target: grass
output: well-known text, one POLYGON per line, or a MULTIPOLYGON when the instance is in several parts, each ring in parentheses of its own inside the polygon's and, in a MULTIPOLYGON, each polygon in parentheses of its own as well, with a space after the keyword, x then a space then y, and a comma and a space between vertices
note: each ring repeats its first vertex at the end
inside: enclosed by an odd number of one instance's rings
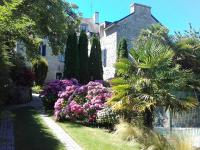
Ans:
POLYGON ((51 130, 47 128, 39 115, 33 108, 29 107, 26 107, 13 111, 14 115, 14 124, 15 138, 15 142, 16 150, 63 150, 65 149, 63 144, 61 144, 59 140, 52 134, 51 130))
POLYGON ((86 150, 138 150, 138 145, 135 143, 129 143, 121 140, 114 135, 105 131, 104 129, 94 128, 83 126, 82 125, 66 121, 65 122, 59 123, 58 124, 82 147, 86 150))

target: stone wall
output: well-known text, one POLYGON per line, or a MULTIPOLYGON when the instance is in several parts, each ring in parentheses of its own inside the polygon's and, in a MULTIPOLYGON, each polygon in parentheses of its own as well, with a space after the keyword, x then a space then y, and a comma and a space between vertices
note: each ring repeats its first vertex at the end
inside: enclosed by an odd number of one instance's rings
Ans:
POLYGON ((113 29, 105 31, 104 35, 107 35, 105 36, 104 37, 100 39, 101 43, 101 47, 103 51, 104 50, 106 49, 107 53, 106 60, 106 65, 103 67, 104 75, 103 74, 104 79, 108 79, 114 77, 115 71, 114 66, 113 68, 115 61, 116 63, 116 56, 117 42, 116 44, 117 38, 117 32, 114 31, 116 31, 114 27, 113 29))
POLYGON ((137 8, 133 14, 126 18, 122 21, 119 22, 117 27, 118 37, 118 42, 123 38, 125 38, 127 40, 128 46, 129 51, 132 47, 133 49, 133 44, 134 40, 136 40, 142 29, 146 29, 147 28, 151 25, 157 23, 155 19, 152 17, 151 12, 149 7, 146 8, 145 6, 137 8), (144 9, 145 8, 147 9, 144 9))
POLYGON ((47 40, 43 40, 43 44, 47 45, 46 46, 46 54, 45 58, 47 59, 48 63, 48 71, 46 81, 47 82, 51 80, 57 79, 56 78, 56 73, 58 72, 63 73, 64 69, 64 62, 62 62, 59 60, 59 56, 52 55, 52 49, 48 43, 48 41, 47 40))
POLYGON ((120 40, 124 38, 127 40, 128 47, 129 51, 133 47, 133 43, 136 39, 140 33, 142 29, 145 29, 151 25, 157 23, 157 21, 152 17, 150 7, 141 5, 139 4, 135 4, 135 12, 125 18, 117 23, 118 24, 113 24, 113 26, 104 30, 104 34, 102 31, 101 34, 101 40, 102 50, 106 49, 107 51, 107 65, 104 69, 104 79, 106 80, 110 78, 113 78, 115 73, 114 65, 116 61, 117 46, 120 40))

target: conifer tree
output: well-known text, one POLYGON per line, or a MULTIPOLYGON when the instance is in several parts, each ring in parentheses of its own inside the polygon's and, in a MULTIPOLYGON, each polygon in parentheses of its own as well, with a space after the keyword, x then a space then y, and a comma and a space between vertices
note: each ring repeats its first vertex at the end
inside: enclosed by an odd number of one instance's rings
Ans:
POLYGON ((92 39, 92 43, 90 55, 89 62, 89 67, 90 79, 93 80, 102 80, 103 78, 103 69, 101 55, 101 47, 100 42, 96 36, 95 35, 92 39))
MULTIPOLYGON (((121 61, 120 60, 120 59, 127 58, 128 58, 128 55, 127 42, 125 39, 122 39, 119 43, 117 51, 117 62, 121 61)), ((120 76, 120 75, 117 69, 116 68, 115 77, 120 76)))
POLYGON ((64 78, 70 79, 73 78, 79 79, 79 58, 78 49, 77 40, 77 36, 75 31, 70 31, 68 36, 67 41, 65 52, 65 56, 64 73, 64 78))
POLYGON ((79 75, 80 83, 87 83, 89 80, 88 62, 88 39, 86 33, 83 31, 81 31, 79 39, 78 50, 79 48, 79 60, 80 66, 79 75))
POLYGON ((127 45, 127 41, 124 39, 122 39, 119 44, 117 52, 117 60, 124 58, 128 58, 128 52, 127 45))

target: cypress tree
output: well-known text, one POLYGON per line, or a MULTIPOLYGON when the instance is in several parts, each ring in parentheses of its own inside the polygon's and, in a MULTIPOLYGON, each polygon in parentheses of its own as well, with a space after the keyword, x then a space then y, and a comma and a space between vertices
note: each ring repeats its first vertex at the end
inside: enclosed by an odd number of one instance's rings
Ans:
MULTIPOLYGON (((122 39, 119 43, 117 51, 117 62, 119 62, 119 60, 124 58, 128 58, 128 55, 127 42, 125 39, 122 39)), ((118 70, 116 70, 115 75, 115 77, 120 76, 118 73, 118 70)))
POLYGON ((126 58, 128 58, 128 52, 127 45, 127 41, 124 39, 122 39, 119 44, 118 46, 117 55, 117 61, 119 61, 119 59, 126 58))
POLYGON ((90 55, 89 62, 89 67, 90 79, 93 80, 102 80, 103 78, 103 69, 101 55, 101 47, 100 42, 96 36, 95 35, 92 39, 92 43, 90 55))
POLYGON ((70 31, 68 35, 66 47, 65 52, 65 56, 64 73, 64 78, 70 79, 73 78, 79 79, 79 58, 78 49, 77 40, 77 36, 75 31, 70 31))
POLYGON ((86 33, 83 31, 81 31, 79 39, 78 50, 79 48, 79 58, 80 66, 79 75, 80 83, 87 83, 89 80, 88 62, 88 39, 86 33))

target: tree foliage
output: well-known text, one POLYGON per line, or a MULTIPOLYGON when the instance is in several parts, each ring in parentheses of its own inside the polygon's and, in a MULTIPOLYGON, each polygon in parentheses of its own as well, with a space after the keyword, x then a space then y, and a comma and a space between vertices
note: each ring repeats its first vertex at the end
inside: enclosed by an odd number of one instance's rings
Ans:
MULTIPOLYGON (((56 53, 62 52, 65 41, 67 34, 67 30, 70 28, 76 27, 78 23, 78 16, 74 9, 68 3, 61 0, 44 0, 40 1, 34 0, 4 0, 0 2, 0 54, 1 60, 0 70, 5 70, 0 73, 0 87, 7 87, 7 81, 14 80, 21 76, 20 80, 12 81, 15 83, 24 83, 22 79, 22 75, 26 75, 31 77, 31 72, 27 68, 22 69, 24 66, 19 67, 18 64, 19 60, 14 59, 17 58, 15 53, 16 43, 21 42, 25 44, 26 48, 27 58, 33 58, 39 54, 38 48, 41 42, 41 39, 48 37, 51 46, 53 50, 53 54, 58 54, 56 53), (8 67, 7 64, 11 64, 12 61, 12 67, 8 67), (20 74, 13 74, 13 72, 17 72, 20 74), (6 72, 11 72, 8 76, 6 72), (13 68, 21 68, 19 70, 13 68), (20 70, 23 72, 18 72, 20 70)), ((29 85, 28 81, 25 82, 29 85)), ((8 93, 8 90, 5 91, 8 93)), ((3 97, 6 98, 6 96, 3 97)))
POLYGON ((199 76, 200 68, 200 35, 199 31, 196 31, 190 24, 190 29, 185 31, 182 35, 180 32, 177 32, 174 39, 175 39, 174 44, 174 49, 175 55, 174 60, 179 64, 180 64, 182 69, 190 69, 194 73, 195 77, 192 79, 191 84, 195 90, 196 90, 200 91, 200 81, 199 83, 200 75, 199 76))
POLYGON ((165 27, 160 24, 154 24, 149 27, 150 28, 144 29, 142 30, 137 40, 138 42, 140 41, 149 40, 147 39, 152 38, 159 41, 160 42, 165 45, 170 46, 172 45, 172 38, 173 37, 169 36, 169 30, 165 27))
POLYGON ((90 55, 89 60, 89 67, 90 79, 93 80, 102 80, 103 78, 103 69, 101 55, 101 47, 99 39, 95 36, 94 36, 91 43, 92 43, 90 55))
POLYGON ((7 86, 9 82, 9 69, 10 65, 11 65, 9 61, 7 52, 3 49, 0 48, 0 71, 1 69, 0 74, 0 106, 6 102, 6 95, 4 95, 8 92, 6 92, 7 90, 7 86))
POLYGON ((41 86, 43 85, 47 75, 48 69, 48 63, 46 59, 42 57, 40 57, 38 58, 33 60, 32 64, 33 66, 33 70, 35 77, 35 84, 37 85, 41 85, 41 86))
POLYGON ((112 80, 114 95, 108 103, 113 106, 115 110, 130 110, 143 114, 144 118, 144 125, 148 127, 152 127, 153 115, 153 111, 155 107, 161 106, 171 110, 175 112, 187 110, 196 106, 197 102, 194 98, 189 99, 187 98, 183 99, 176 96, 172 91, 182 91, 184 88, 189 86, 187 82, 192 76, 191 71, 181 69, 179 65, 173 63, 174 52, 169 47, 162 44, 158 40, 148 39, 150 40, 141 41, 135 45, 135 49, 130 50, 130 54, 134 59, 134 61, 123 59, 116 63, 116 67, 119 72, 121 76, 112 80))
POLYGON ((60 52, 62 52, 64 47, 68 29, 77 25, 78 21, 78 17, 68 3, 61 0, 54 1, 50 0, 41 1, 29 0, 13 0, 11 1, 3 1, 0 7, 0 31, 1 39, 10 47, 8 48, 12 50, 15 46, 16 41, 23 41, 23 42, 27 48, 27 56, 32 57, 38 54, 38 48, 42 39, 47 36, 53 51, 53 54, 57 54, 60 52))
POLYGON ((89 77, 88 62, 88 39, 86 33, 83 31, 81 31, 79 39, 78 50, 79 48, 79 60, 80 66, 79 75, 80 83, 87 83, 89 81, 89 77))
POLYGON ((128 52, 127 45, 127 41, 124 39, 122 39, 119 43, 117 51, 117 60, 124 58, 128 58, 128 52))
POLYGON ((65 57, 64 74, 64 78, 70 79, 73 78, 79 79, 79 54, 78 49, 77 36, 75 31, 73 29, 71 32, 70 30, 67 40, 65 53, 65 57))

